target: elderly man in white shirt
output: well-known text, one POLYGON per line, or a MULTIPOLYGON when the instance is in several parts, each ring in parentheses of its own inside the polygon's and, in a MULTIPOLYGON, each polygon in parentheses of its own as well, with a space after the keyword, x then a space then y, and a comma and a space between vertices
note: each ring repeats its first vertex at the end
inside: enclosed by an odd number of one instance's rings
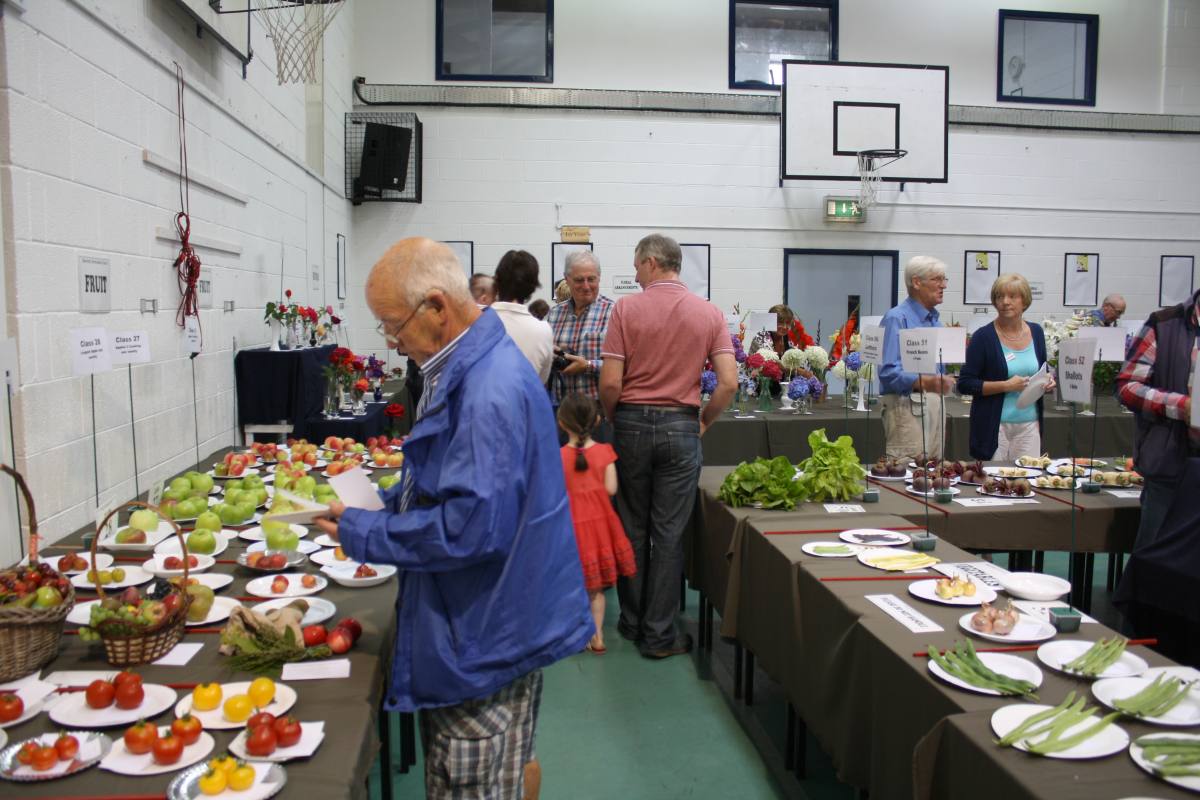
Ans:
POLYGON ((539 286, 539 266, 534 256, 523 250, 510 250, 501 258, 494 275, 495 292, 497 300, 490 306, 499 316, 509 336, 533 366, 544 385, 550 376, 553 355, 553 331, 548 323, 533 316, 526 305, 531 295, 539 286))

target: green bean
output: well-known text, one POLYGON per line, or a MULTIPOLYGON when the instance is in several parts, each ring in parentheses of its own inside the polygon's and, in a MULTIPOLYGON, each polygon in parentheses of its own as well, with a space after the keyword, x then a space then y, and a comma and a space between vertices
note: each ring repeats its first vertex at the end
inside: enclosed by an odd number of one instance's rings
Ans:
POLYGON ((1112 704, 1114 708, 1132 716, 1138 716, 1149 715, 1149 709, 1155 709, 1168 699, 1180 682, 1176 679, 1166 679, 1166 675, 1159 675, 1154 681, 1130 697, 1114 699, 1112 704))
POLYGON ((1174 693, 1170 695, 1162 702, 1148 712, 1147 716, 1160 717, 1166 714, 1182 702, 1189 694, 1191 690, 1191 685, 1179 681, 1179 685, 1175 688, 1174 693))
POLYGON ((1200 768, 1196 767, 1160 767, 1154 765, 1155 772, 1165 777, 1200 777, 1200 768))
POLYGON ((1033 714, 1007 734, 995 742, 1001 746, 1010 746, 1024 736, 1034 726, 1044 721, 1055 717, 1073 705, 1075 701, 1075 696, 1073 690, 1058 706, 1033 714))
MULTIPOLYGON (((1068 750, 1088 740, 1110 725, 1120 716, 1120 712, 1114 712, 1107 715, 1092 725, 1068 737, 1061 738, 1061 733, 1065 732, 1066 728, 1062 729, 1057 737, 1054 733, 1049 737, 1036 745, 1027 744, 1028 751, 1035 754, 1041 755, 1068 750)), ((1089 709, 1087 715, 1094 713, 1095 709, 1089 709)))
POLYGON ((1102 673, 1117 660, 1124 651, 1128 640, 1118 636, 1108 640, 1100 639, 1085 652, 1078 657, 1063 665, 1064 670, 1075 672, 1088 677, 1095 677, 1102 673))

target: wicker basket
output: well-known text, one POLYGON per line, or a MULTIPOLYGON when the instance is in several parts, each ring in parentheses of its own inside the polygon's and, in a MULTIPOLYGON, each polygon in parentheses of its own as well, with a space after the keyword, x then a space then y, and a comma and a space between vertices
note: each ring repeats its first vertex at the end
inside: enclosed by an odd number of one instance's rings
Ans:
MULTIPOLYGON (((119 620, 105 620, 95 627, 105 648, 107 660, 111 665, 121 667, 134 666, 155 661, 168 653, 181 639, 185 631, 187 612, 191 602, 191 595, 177 585, 172 592, 181 595, 182 601, 176 610, 155 627, 132 635, 125 632, 126 625, 119 620)), ((95 564, 100 531, 105 529, 111 518, 122 510, 145 508, 153 511, 171 524, 180 542, 183 562, 182 586, 186 586, 188 581, 188 555, 185 540, 179 525, 165 517, 157 507, 140 501, 131 501, 111 511, 98 526, 97 534, 92 543, 92 560, 95 564)), ((104 587, 97 583, 96 589, 101 602, 105 599, 104 587)))
MULTIPOLYGON (((63 602, 52 608, 32 608, 0 606, 0 683, 7 682, 27 675, 42 667, 57 655, 65 620, 75 603, 74 587, 68 582, 63 602)), ((29 564, 36 564, 38 552, 38 528, 33 498, 23 477, 8 465, 0 464, 0 470, 12 476, 24 497, 29 513, 29 564)))

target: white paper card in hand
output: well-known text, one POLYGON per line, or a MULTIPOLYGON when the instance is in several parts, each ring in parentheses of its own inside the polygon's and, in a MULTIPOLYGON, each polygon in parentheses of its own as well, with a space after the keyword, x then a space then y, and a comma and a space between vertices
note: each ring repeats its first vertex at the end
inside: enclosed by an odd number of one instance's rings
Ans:
POLYGON ((332 486, 343 504, 350 507, 371 511, 384 509, 384 505, 376 489, 371 483, 364 470, 357 467, 346 472, 328 479, 328 483, 332 486))
POLYGON ((289 663, 284 665, 281 676, 282 681, 287 682, 301 680, 341 679, 350 677, 351 665, 348 658, 342 658, 309 662, 289 663))
MULTIPOLYGON (((282 499, 297 507, 296 511, 272 515, 272 519, 280 522, 293 523, 305 525, 312 523, 317 518, 330 516, 330 509, 328 505, 308 500, 282 489, 276 488, 275 497, 282 499)), ((361 473, 363 471, 356 468, 356 471, 361 473)))
POLYGON ((203 648, 203 643, 179 643, 172 650, 152 663, 155 665, 160 666, 184 666, 203 648))
POLYGON ((1047 364, 1043 364, 1041 368, 1030 378, 1029 382, 1016 401, 1017 409, 1024 409, 1036 403, 1044 394, 1050 378, 1047 364))
POLYGON ((944 628, 938 625, 929 618, 895 595, 891 594, 880 594, 878 595, 866 595, 865 599, 873 603, 898 622, 914 633, 930 633, 944 630, 944 628))

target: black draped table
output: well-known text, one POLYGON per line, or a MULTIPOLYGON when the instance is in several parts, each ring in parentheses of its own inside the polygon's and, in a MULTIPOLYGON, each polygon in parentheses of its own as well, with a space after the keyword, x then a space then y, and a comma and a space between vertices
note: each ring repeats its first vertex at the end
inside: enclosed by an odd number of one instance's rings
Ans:
POLYGON ((311 442, 320 443, 330 436, 335 436, 340 438, 351 437, 360 442, 366 442, 367 438, 384 433, 391 425, 391 421, 383 414, 389 402, 385 401, 378 403, 366 402, 366 415, 356 416, 344 412, 338 418, 326 419, 321 413, 309 418, 305 425, 306 436, 311 442))
POLYGON ((320 415, 323 408, 325 381, 322 372, 335 345, 283 351, 271 351, 265 347, 240 350, 234 360, 237 394, 239 427, 248 425, 290 423, 293 427, 292 436, 313 439, 308 430, 309 421, 320 415))

